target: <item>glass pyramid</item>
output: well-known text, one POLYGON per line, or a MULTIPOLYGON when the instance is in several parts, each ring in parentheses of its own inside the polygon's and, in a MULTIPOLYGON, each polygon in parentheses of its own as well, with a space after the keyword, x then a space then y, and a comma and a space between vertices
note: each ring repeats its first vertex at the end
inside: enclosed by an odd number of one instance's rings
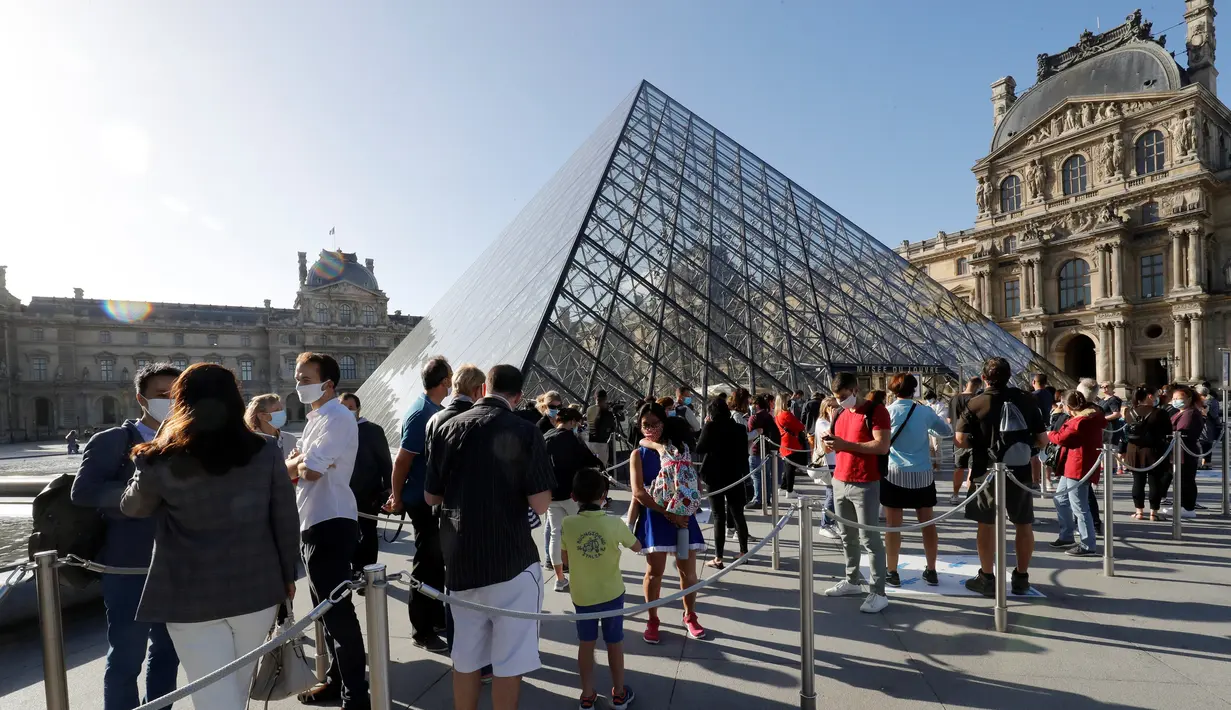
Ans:
POLYGON ((978 372, 985 357, 1004 355, 1021 378, 1042 370, 1061 383, 1068 380, 1042 358, 847 219, 649 83, 644 81, 607 119, 444 296, 360 390, 366 416, 395 432, 402 412, 421 391, 419 367, 429 356, 444 354, 455 367, 469 361, 485 369, 500 362, 519 365, 526 374, 528 396, 555 388, 573 402, 585 402, 596 389, 606 389, 614 401, 667 393, 682 383, 702 393, 715 385, 744 386, 754 391, 825 390, 833 371, 905 371, 953 377, 978 372))

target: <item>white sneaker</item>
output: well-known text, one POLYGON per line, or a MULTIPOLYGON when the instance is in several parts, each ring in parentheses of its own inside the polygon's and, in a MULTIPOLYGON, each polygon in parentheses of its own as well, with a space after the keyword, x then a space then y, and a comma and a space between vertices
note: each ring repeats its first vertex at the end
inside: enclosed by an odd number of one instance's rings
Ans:
POLYGON ((555 582, 554 589, 557 592, 563 592, 568 590, 570 585, 568 578, 559 579, 555 582))
POLYGON ((1196 519, 1197 515, 1195 510, 1191 510, 1185 509, 1181 507, 1181 511, 1180 515, 1181 519, 1196 519))
POLYGON ((960 503, 959 496, 955 494, 950 496, 948 500, 949 505, 954 506, 960 503))
POLYGON ((824 591, 825 596, 832 597, 854 596, 861 595, 866 593, 866 587, 853 584, 846 580, 843 580, 836 585, 824 591))
POLYGON ((835 526, 830 525, 828 526, 822 526, 818 528, 818 534, 829 539, 840 539, 840 533, 835 526))
POLYGON ((880 595, 873 593, 869 593, 860 608, 860 612, 872 614, 882 612, 888 605, 888 600, 886 596, 880 595))
POLYGON ((1173 513, 1173 508, 1170 506, 1165 506, 1159 511, 1164 515, 1171 516, 1173 513))

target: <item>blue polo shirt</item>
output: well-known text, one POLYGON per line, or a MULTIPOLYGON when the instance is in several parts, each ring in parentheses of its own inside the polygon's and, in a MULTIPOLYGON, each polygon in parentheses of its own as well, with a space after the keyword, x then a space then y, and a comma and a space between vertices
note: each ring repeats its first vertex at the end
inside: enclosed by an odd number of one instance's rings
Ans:
POLYGON ((404 415, 402 423, 400 448, 416 455, 413 460, 402 493, 402 502, 408 506, 424 505, 424 486, 427 468, 426 452, 426 428, 431 417, 442 408, 424 394, 419 396, 404 415))

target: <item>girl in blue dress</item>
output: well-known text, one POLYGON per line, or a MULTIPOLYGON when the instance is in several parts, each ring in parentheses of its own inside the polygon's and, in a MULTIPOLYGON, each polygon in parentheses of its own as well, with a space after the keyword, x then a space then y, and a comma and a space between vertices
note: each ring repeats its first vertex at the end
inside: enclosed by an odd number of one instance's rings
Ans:
MULTIPOLYGON (((648 602, 657 600, 660 596, 663 575, 668 557, 675 559, 682 590, 697 583, 697 555, 707 547, 695 516, 682 516, 666 513, 649 492, 649 488, 660 470, 660 457, 670 445, 681 451, 685 450, 686 422, 678 418, 669 419, 663 407, 654 401, 643 406, 638 414, 644 438, 630 456, 631 487, 640 511, 634 526, 634 533, 644 549, 640 552, 647 557, 647 567, 643 582, 644 599, 648 602), (688 530, 689 549, 687 557, 676 556, 677 533, 682 527, 688 530)), ((695 593, 685 596, 683 622, 690 636, 697 639, 705 638, 706 632, 696 619, 695 593)), ((649 610, 649 618, 643 637, 645 643, 659 644, 659 620, 656 608, 649 610)))

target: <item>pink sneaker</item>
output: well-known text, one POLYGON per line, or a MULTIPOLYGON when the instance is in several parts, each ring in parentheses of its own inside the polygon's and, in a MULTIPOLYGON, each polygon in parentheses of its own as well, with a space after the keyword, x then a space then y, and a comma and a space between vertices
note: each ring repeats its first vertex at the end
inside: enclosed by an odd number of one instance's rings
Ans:
POLYGON ((690 636, 695 639, 702 639, 706 637, 706 630, 700 625, 696 613, 684 614, 683 621, 687 629, 690 636))
POLYGON ((647 622, 645 630, 643 633, 643 639, 647 644, 656 645, 660 644, 659 629, 659 619, 655 617, 651 617, 647 622))

